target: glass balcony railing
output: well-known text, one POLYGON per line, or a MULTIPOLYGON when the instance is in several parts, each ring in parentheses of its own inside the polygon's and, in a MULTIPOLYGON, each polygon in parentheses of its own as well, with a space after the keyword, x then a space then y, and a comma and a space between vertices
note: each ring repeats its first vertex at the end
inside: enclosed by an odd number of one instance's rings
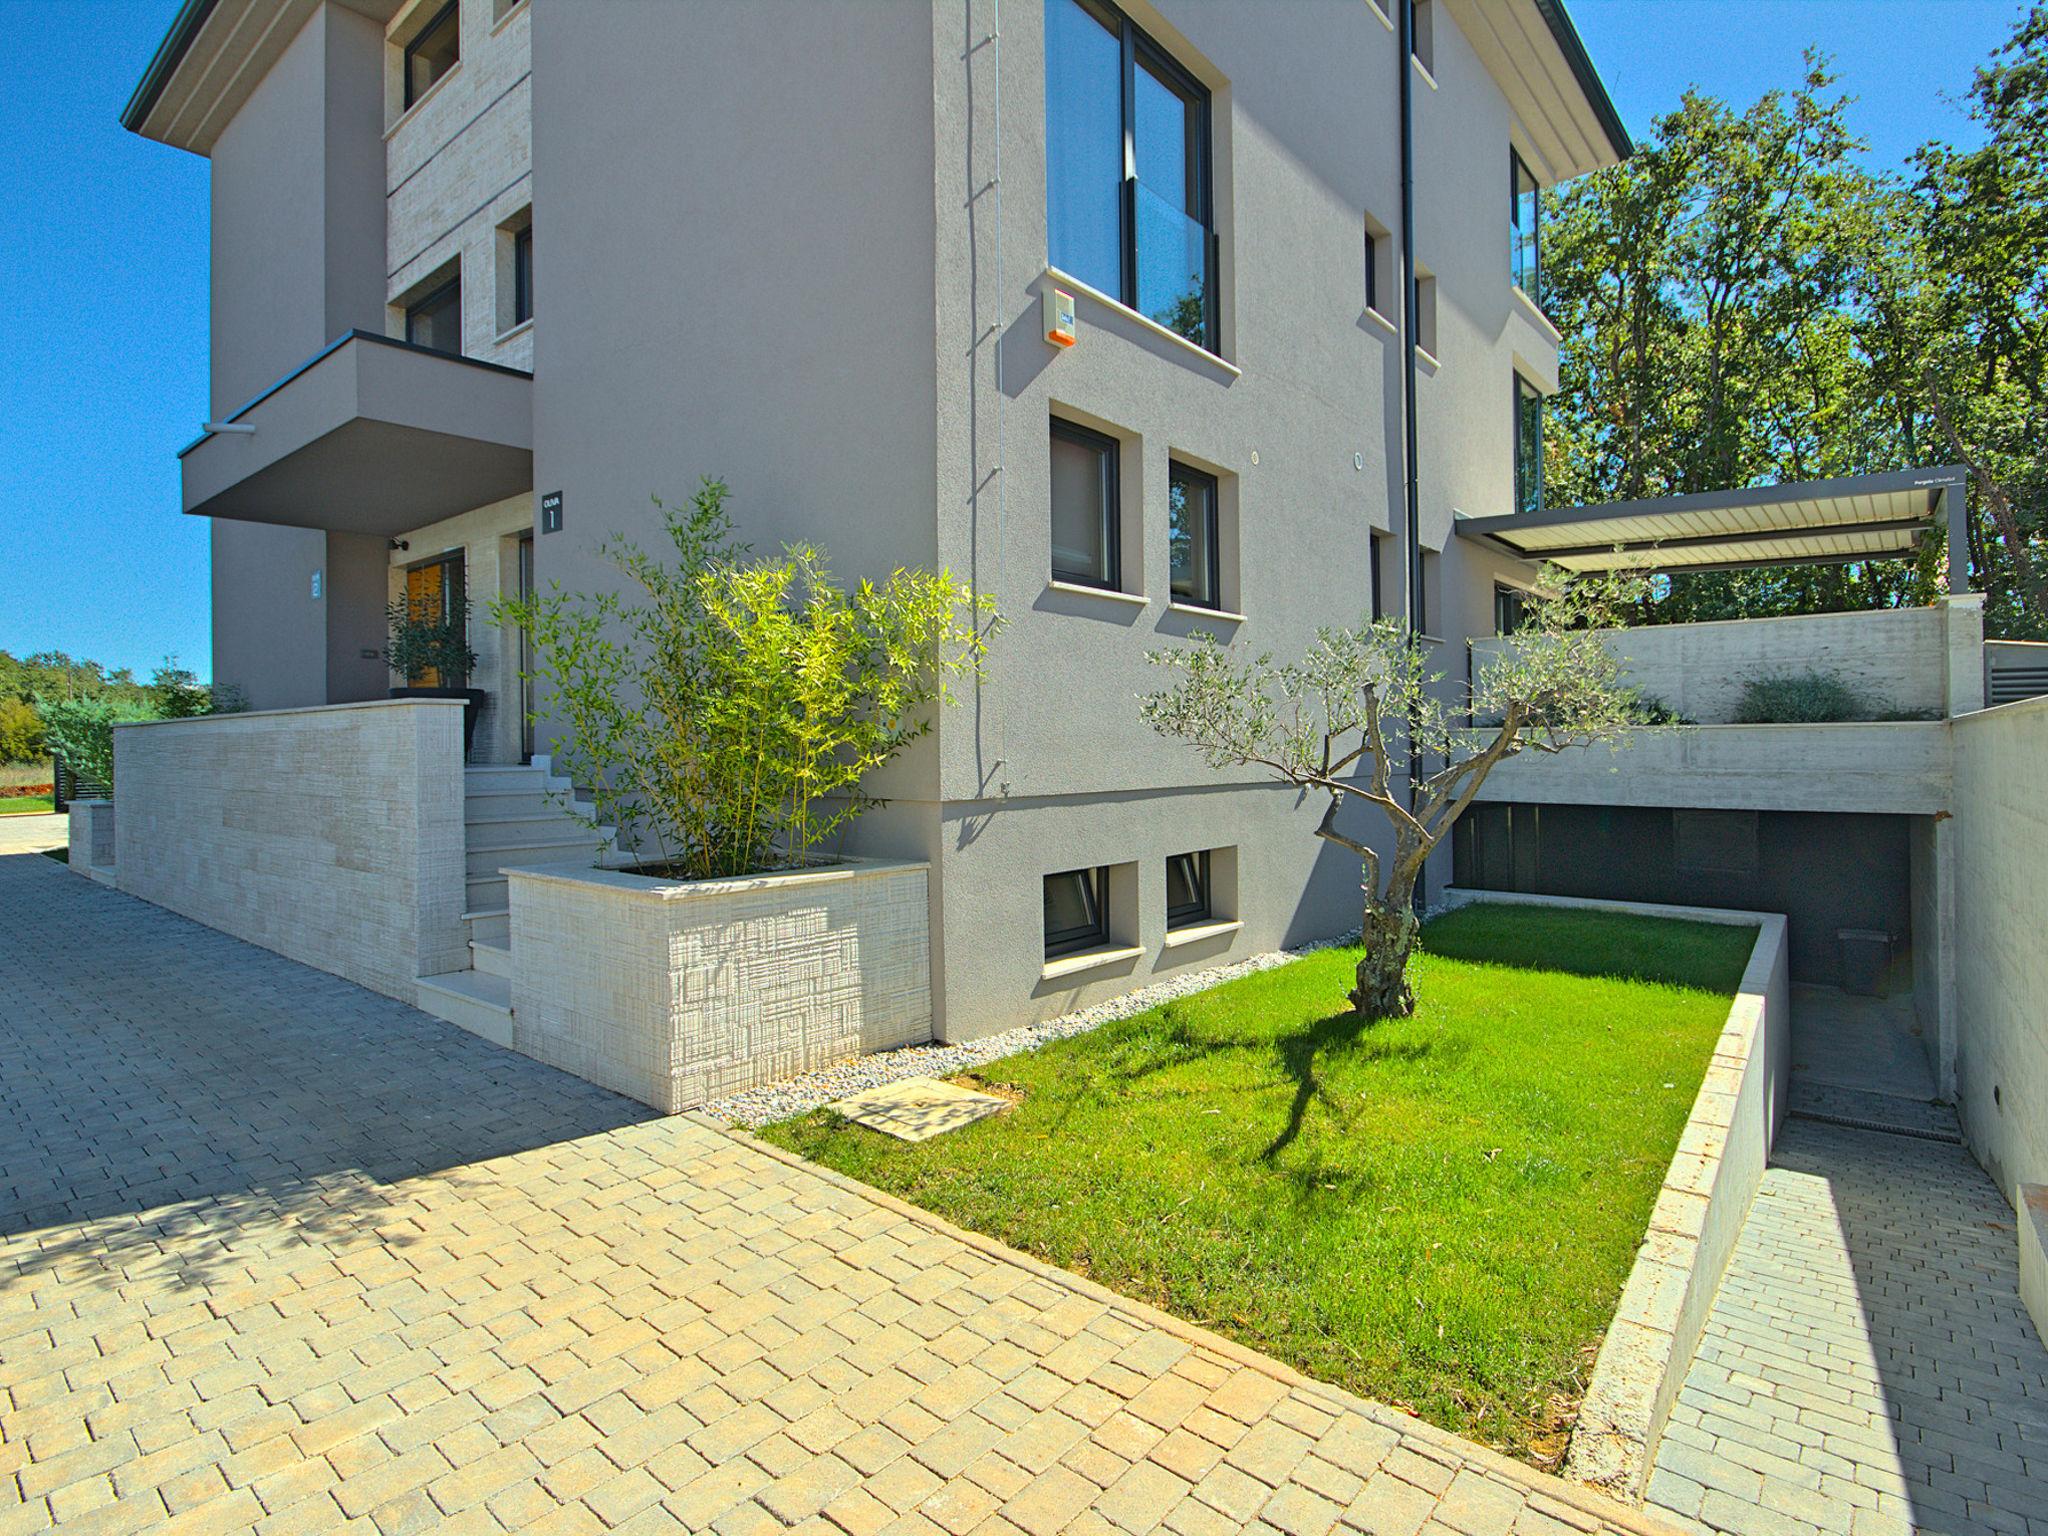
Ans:
POLYGON ((1212 235, 1201 223, 1135 180, 1132 193, 1137 285, 1136 308, 1150 319, 1203 348, 1214 352, 1212 235))

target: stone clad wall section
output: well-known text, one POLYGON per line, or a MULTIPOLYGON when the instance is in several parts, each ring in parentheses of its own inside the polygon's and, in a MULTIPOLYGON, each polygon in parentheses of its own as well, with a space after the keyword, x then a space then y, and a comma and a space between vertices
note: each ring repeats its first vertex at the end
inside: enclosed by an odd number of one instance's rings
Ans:
POLYGON ((852 860, 825 870, 738 880, 665 883, 628 873, 569 867, 509 871, 514 1048, 670 1114, 860 1054, 930 1040, 932 1023, 927 865, 852 860))
POLYGON ((391 700, 128 725, 116 728, 118 885, 123 890, 212 927, 408 1003, 417 1001, 417 978, 466 966, 463 781, 460 701, 391 700))

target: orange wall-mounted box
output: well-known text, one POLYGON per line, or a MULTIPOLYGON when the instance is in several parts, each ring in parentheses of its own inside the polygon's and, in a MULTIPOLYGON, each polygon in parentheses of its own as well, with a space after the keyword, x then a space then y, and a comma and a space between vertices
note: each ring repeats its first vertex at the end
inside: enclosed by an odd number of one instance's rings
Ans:
POLYGON ((1041 291, 1046 340, 1054 345, 1063 348, 1071 347, 1077 342, 1074 296, 1055 287, 1049 286, 1041 291))

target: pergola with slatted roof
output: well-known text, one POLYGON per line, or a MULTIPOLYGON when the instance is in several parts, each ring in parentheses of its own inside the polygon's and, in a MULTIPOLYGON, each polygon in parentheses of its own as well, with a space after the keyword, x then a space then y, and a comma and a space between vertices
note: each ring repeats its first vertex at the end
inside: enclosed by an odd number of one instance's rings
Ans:
MULTIPOLYGON (((1952 550, 1964 548, 1965 471, 1958 467, 1938 467, 1788 484, 1457 520, 1458 536, 1479 540, 1519 559, 1555 563, 1574 571, 1634 569, 1662 572, 1732 570, 1912 557, 1928 531, 1946 523, 1952 550)), ((1968 560, 1950 562, 1950 590, 1968 591, 1968 560)))

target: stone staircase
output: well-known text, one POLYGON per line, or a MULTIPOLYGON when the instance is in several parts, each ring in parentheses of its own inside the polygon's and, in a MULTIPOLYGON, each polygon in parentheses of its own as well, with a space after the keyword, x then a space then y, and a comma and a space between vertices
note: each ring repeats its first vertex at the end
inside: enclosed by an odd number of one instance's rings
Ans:
MULTIPOLYGON (((572 819, 550 796, 569 793, 570 781, 550 777, 545 758, 530 765, 473 765, 465 768, 466 910, 471 965, 466 969, 419 978, 419 1006, 426 1011, 502 1045, 511 1045, 510 940, 507 882, 501 871, 507 865, 590 862, 600 835, 572 819)), ((613 846, 610 828, 601 831, 607 851, 613 846)))

